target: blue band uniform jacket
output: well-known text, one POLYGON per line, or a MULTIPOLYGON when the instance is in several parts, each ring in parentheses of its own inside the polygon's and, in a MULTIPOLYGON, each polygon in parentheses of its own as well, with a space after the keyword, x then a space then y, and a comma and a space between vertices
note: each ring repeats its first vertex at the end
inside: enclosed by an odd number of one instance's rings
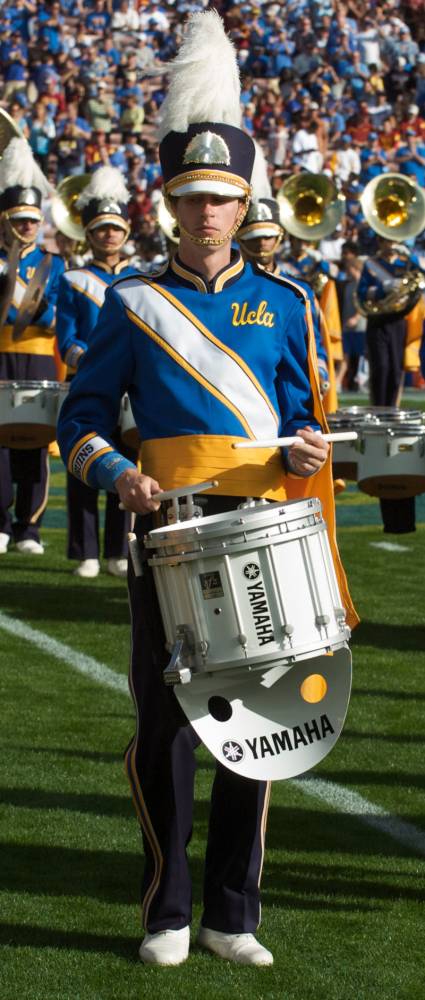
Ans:
POLYGON ((94 260, 85 266, 68 270, 62 275, 59 285, 57 312, 57 336, 59 349, 62 359, 68 366, 68 373, 75 371, 77 361, 81 351, 86 351, 91 334, 96 325, 108 287, 119 277, 133 275, 136 269, 125 260, 121 261, 113 268, 102 262, 94 260))
MULTIPOLYGON (((23 249, 20 256, 13 298, 5 323, 0 333, 0 353, 33 355, 53 357, 54 351, 56 312, 56 306, 60 276, 64 271, 64 264, 62 258, 53 253, 50 272, 44 292, 44 298, 47 304, 41 315, 30 325, 24 330, 19 340, 13 341, 12 336, 13 326, 28 285, 32 278, 38 266, 46 255, 46 251, 34 244, 23 249)), ((7 253, 3 248, 0 252, 0 274, 7 268, 7 253)))
POLYGON ((214 477, 220 482, 216 492, 230 496, 250 495, 278 500, 291 496, 322 495, 331 539, 334 534, 333 496, 330 461, 312 481, 285 474, 280 450, 234 450, 231 445, 238 440, 273 438, 281 434, 292 434, 307 424, 317 428, 327 426, 319 396, 317 363, 309 300, 306 291, 233 255, 231 262, 207 285, 203 277, 174 258, 157 276, 135 276, 118 280, 108 291, 99 319, 61 412, 58 438, 64 460, 73 474, 94 487, 113 488, 115 480, 131 463, 118 453, 112 439, 122 396, 127 390, 142 443, 142 468, 166 489, 214 477))

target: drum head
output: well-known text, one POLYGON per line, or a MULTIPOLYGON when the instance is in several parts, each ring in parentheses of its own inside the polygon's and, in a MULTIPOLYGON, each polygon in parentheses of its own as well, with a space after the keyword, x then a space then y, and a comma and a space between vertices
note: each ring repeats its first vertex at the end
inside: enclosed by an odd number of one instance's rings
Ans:
POLYGON ((351 653, 345 645, 330 655, 322 655, 298 662, 292 666, 281 666, 249 672, 246 668, 206 674, 194 674, 190 683, 175 686, 174 691, 183 710, 202 741, 221 764, 244 777, 261 780, 274 780, 294 777, 314 767, 326 756, 335 744, 341 732, 348 706, 351 686, 351 653))

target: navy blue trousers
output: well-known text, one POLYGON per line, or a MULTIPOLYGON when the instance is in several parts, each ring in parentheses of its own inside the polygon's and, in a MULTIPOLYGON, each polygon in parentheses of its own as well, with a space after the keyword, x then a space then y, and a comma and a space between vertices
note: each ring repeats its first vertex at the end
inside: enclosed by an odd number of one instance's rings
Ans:
MULTIPOLYGON (((151 933, 166 929, 179 929, 190 923, 192 912, 192 890, 187 851, 192 832, 195 766, 194 752, 200 741, 183 714, 172 690, 164 684, 162 673, 170 657, 165 649, 163 627, 152 574, 144 552, 144 576, 136 578, 129 566, 129 591, 132 619, 132 645, 130 684, 136 708, 137 729, 126 755, 126 765, 135 805, 142 831, 145 855, 145 867, 142 884, 142 914, 144 927, 151 933)), ((242 778, 215 761, 215 775, 212 788, 204 871, 202 924, 210 928, 229 933, 254 932, 260 921, 260 884, 269 793, 269 784, 242 778)), ((150 517, 138 519, 137 531, 141 537, 154 526, 150 517)), ((222 497, 209 499, 207 513, 215 513, 214 501, 224 501, 222 497)), ((227 498, 225 510, 237 504, 227 498)))
MULTIPOLYGON (((100 549, 99 536, 99 519, 98 504, 99 492, 67 473, 67 498, 68 534, 67 555, 69 559, 85 560, 99 558, 100 549)), ((107 492, 106 497, 103 554, 106 559, 126 557, 128 552, 127 537, 130 526, 131 514, 119 509, 119 499, 118 494, 107 492)))
MULTIPOLYGON (((368 320, 367 331, 367 340, 371 385, 371 398, 374 406, 395 406, 403 372, 403 360, 406 335, 406 319, 395 316, 387 316, 368 320)), ((415 497, 395 499, 380 499, 381 514, 385 533, 405 534, 415 531, 415 497)))
MULTIPOLYGON (((49 464, 47 449, 12 449, 0 448, 0 532, 8 534, 17 542, 27 539, 39 540, 39 529, 48 500, 49 464)), ((0 353, 0 379, 10 381, 40 381, 44 380, 57 381, 55 363, 52 357, 26 354, 0 353)))

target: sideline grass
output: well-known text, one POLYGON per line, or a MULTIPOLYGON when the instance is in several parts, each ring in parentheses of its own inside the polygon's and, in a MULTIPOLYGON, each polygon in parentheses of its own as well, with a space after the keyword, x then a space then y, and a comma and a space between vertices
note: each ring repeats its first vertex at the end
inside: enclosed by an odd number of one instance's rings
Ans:
MULTIPOLYGON (((142 861, 138 830, 121 765, 122 752, 134 729, 131 703, 125 695, 102 687, 0 630, 2 724, 0 765, 2 792, 1 825, 2 854, 0 1000, 144 1000, 153 996, 166 1000, 246 1000, 369 1000, 372 991, 379 1000, 425 1000, 422 916, 425 866, 423 858, 354 817, 342 816, 289 782, 273 785, 263 883, 263 923, 259 937, 276 955, 273 969, 257 970, 233 967, 195 949, 185 966, 172 970, 143 968, 138 962, 138 888, 142 861)), ((341 528, 340 546, 362 622, 353 639, 354 690, 345 732, 334 750, 316 773, 356 792, 424 830, 423 722, 425 657, 423 598, 420 585, 425 557, 425 528, 406 538, 407 552, 393 553, 372 548, 369 543, 383 538, 379 526, 341 528)), ((91 582, 74 579, 64 557, 64 532, 53 528, 44 531, 48 546, 42 560, 11 553, 1 559, 0 609, 124 673, 128 658, 128 617, 125 583, 103 575, 91 582)), ((200 914, 203 857, 213 763, 206 751, 199 752, 194 834, 190 851, 194 882, 194 931, 200 914)))

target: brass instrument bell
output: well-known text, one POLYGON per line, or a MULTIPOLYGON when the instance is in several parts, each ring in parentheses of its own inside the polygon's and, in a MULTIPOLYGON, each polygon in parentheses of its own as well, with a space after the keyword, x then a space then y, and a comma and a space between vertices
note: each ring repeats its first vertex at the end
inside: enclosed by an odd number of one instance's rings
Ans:
POLYGON ((276 196, 280 206, 281 224, 292 235, 304 240, 313 241, 318 241, 335 231, 345 211, 345 197, 339 193, 334 183, 324 174, 315 174, 307 172, 293 175, 286 180, 276 196))
POLYGON ((53 220, 58 230, 71 239, 79 241, 85 241, 85 232, 80 211, 76 207, 77 200, 90 181, 92 175, 86 174, 66 177, 60 182, 52 199, 51 209, 53 220))
POLYGON ((425 192, 414 180, 407 176, 397 173, 386 173, 373 178, 366 186, 360 198, 360 202, 364 217, 372 229, 379 235, 391 241, 401 242, 417 235, 423 230, 425 218, 425 192))

